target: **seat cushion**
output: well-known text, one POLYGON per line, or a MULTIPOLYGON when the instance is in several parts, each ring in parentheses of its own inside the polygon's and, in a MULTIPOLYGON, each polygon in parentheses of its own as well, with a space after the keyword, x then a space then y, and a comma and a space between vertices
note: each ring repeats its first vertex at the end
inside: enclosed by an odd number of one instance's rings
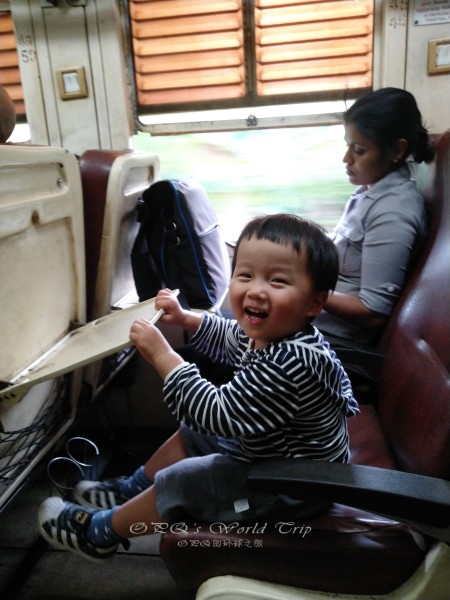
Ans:
POLYGON ((411 576, 425 557, 427 546, 420 536, 414 536, 407 527, 394 521, 334 503, 325 513, 310 520, 295 523, 288 521, 230 524, 208 523, 180 524, 161 538, 160 550, 166 565, 177 583, 184 589, 195 590, 206 580, 219 575, 235 575, 315 590, 353 594, 382 594, 394 590, 411 576))

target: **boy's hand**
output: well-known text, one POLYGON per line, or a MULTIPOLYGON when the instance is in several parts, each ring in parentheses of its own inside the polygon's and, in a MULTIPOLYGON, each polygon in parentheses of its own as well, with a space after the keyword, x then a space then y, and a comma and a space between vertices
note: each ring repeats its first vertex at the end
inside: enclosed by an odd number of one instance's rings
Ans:
POLYGON ((164 313, 160 319, 162 323, 184 327, 185 313, 177 298, 177 295, 169 289, 166 288, 159 291, 155 300, 155 308, 158 310, 164 310, 164 313))
POLYGON ((160 319, 161 322, 165 324, 178 326, 192 333, 196 332, 200 324, 202 316, 201 313, 183 309, 180 304, 175 293, 166 288, 158 292, 155 302, 155 308, 158 310, 164 310, 164 313, 160 319))
POLYGON ((147 320, 140 319, 133 322, 130 331, 129 338, 132 343, 138 350, 145 360, 154 366, 158 373, 163 379, 174 368, 185 361, 175 352, 159 330, 147 320))

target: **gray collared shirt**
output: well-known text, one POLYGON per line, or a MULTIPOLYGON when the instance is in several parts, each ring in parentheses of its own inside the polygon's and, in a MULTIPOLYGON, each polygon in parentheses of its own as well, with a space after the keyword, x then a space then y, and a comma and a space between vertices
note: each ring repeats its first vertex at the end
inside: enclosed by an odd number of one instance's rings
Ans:
MULTIPOLYGON (((357 190, 348 201, 343 214, 332 235, 340 256, 340 271, 336 291, 358 296, 368 309, 389 316, 403 287, 412 262, 423 240, 426 229, 426 216, 424 200, 410 176, 409 166, 405 165, 395 171, 390 173, 369 188, 364 187, 357 190)), ((325 333, 365 343, 371 343, 379 332, 365 329, 358 325, 323 311, 314 319, 314 324, 325 333)))

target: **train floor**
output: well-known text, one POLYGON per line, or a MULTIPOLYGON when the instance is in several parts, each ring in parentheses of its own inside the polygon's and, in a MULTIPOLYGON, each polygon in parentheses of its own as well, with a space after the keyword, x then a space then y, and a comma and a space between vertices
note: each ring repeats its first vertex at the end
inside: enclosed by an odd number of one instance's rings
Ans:
MULTIPOLYGON (((160 555, 158 535, 134 538, 128 551, 121 548, 112 560, 103 565, 96 564, 74 554, 53 548, 42 539, 38 532, 36 518, 39 505, 48 496, 55 493, 47 474, 46 463, 35 469, 27 484, 0 513, 0 600, 70 600, 119 600, 131 598, 135 600, 191 600, 193 595, 182 591, 173 580, 160 555)), ((110 463, 105 470, 105 475, 114 476, 125 473, 115 473, 110 463)), ((117 470, 122 470, 124 465, 112 460, 117 470)))

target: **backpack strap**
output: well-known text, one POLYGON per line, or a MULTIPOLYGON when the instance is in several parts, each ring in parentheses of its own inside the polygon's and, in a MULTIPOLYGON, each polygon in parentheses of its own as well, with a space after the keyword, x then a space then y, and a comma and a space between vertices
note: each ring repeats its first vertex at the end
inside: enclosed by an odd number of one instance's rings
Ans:
POLYGON ((183 277, 180 265, 179 255, 180 251, 180 239, 178 235, 177 226, 174 221, 169 220, 164 223, 164 236, 161 251, 166 253, 166 261, 161 260, 162 265, 166 264, 170 264, 170 276, 164 277, 171 282, 171 287, 179 289, 180 291, 178 298, 181 306, 185 309, 191 309, 187 301, 184 289, 183 281, 183 277))
POLYGON ((162 285, 162 279, 156 264, 149 251, 145 226, 148 219, 148 209, 144 199, 140 197, 136 206, 137 216, 137 220, 140 224, 131 252, 131 260, 132 270, 136 289, 140 302, 155 297, 157 290, 161 289, 162 285))

